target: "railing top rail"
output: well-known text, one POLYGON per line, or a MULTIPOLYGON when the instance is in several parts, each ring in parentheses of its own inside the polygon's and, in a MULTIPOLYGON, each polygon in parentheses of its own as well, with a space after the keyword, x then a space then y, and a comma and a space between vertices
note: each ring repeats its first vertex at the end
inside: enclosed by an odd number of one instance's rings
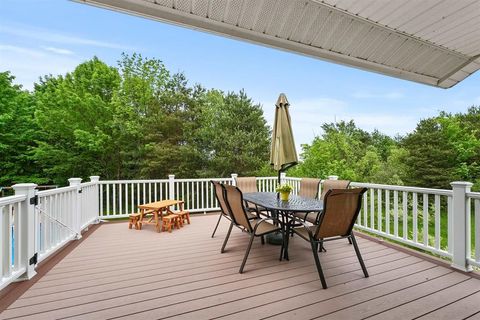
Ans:
POLYGON ((64 187, 55 189, 40 191, 36 194, 40 197, 51 196, 51 195, 60 194, 65 192, 69 192, 74 190, 78 187, 74 186, 66 186, 68 187, 64 187))
POLYGON ((217 181, 221 181, 232 180, 232 178, 230 177, 226 177, 224 178, 204 178, 186 179, 176 179, 173 181, 178 182, 208 182, 212 180, 217 181))
POLYGON ((86 187, 96 185, 96 182, 83 182, 85 183, 81 183, 80 186, 81 187, 86 187))
POLYGON ((374 189, 380 189, 396 191, 402 191, 418 193, 422 193, 438 195, 453 196, 453 190, 441 189, 423 188, 419 187, 401 186, 368 183, 353 182, 349 185, 356 187, 364 187, 374 189))
POLYGON ((466 195, 467 197, 475 199, 480 199, 480 192, 467 192, 466 195))
POLYGON ((131 183, 168 183, 169 180, 167 179, 148 179, 150 180, 145 179, 141 180, 137 179, 138 180, 100 180, 99 183, 102 184, 112 184, 131 183))
POLYGON ((301 181, 302 179, 303 178, 293 177, 287 177, 289 176, 285 177, 286 180, 301 181))
POLYGON ((20 202, 24 201, 26 198, 26 196, 24 195, 15 195, 11 196, 0 198, 0 206, 4 206, 20 202))

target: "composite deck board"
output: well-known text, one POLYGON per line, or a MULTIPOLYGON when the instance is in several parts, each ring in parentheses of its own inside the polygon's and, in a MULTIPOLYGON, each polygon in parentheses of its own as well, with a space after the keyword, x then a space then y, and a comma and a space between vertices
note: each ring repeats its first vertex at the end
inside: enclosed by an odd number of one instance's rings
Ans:
POLYGON ((255 241, 243 275, 238 272, 249 237, 235 228, 224 254, 219 253, 229 223, 224 219, 214 238, 210 238, 217 216, 192 216, 192 224, 171 233, 156 233, 150 225, 140 231, 127 229, 126 223, 106 223, 92 234, 0 315, 0 319, 116 319, 262 319, 266 318, 301 319, 399 319, 412 319, 418 317, 425 319, 449 319, 478 318, 480 310, 480 281, 436 264, 369 240, 358 237, 360 249, 370 274, 370 278, 364 278, 353 249, 345 240, 327 243, 327 252, 319 254, 329 288, 322 290, 309 245, 306 241, 295 237, 291 240, 290 261, 279 261, 279 246, 261 245, 260 240, 255 241))

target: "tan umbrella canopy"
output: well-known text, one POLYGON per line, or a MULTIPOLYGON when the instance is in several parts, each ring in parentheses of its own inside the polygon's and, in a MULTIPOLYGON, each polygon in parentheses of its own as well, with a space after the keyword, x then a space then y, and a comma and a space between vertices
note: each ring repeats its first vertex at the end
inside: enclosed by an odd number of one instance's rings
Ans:
POLYGON ((289 103, 285 94, 281 93, 277 101, 276 105, 275 120, 273 130, 272 143, 271 147, 270 162, 274 169, 278 171, 280 176, 280 172, 284 171, 298 163, 298 159, 291 125, 291 121, 288 109, 289 103))

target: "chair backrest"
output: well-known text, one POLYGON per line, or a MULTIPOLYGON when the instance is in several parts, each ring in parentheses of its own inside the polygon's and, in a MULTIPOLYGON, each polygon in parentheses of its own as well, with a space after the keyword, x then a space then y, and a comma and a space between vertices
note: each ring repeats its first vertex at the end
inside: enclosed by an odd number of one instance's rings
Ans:
POLYGON ((213 186, 215 191, 215 195, 219 203, 222 214, 226 215, 230 215, 228 208, 225 201, 224 195, 224 191, 221 183, 220 182, 211 180, 210 182, 211 182, 213 186))
POLYGON ((329 180, 324 180, 322 188, 322 192, 320 198, 322 200, 323 200, 327 192, 332 189, 346 189, 349 187, 350 181, 346 180, 333 180, 327 179, 329 180))
POLYGON ((256 177, 237 177, 236 180, 236 186, 244 193, 254 192, 258 192, 256 180, 256 177))
POLYGON ((298 195, 305 198, 317 199, 318 197, 318 190, 321 179, 311 178, 302 178, 300 182, 300 187, 298 195))
POLYGON ((241 190, 237 187, 228 185, 223 185, 226 203, 229 209, 230 214, 234 223, 238 225, 242 226, 248 230, 246 231, 252 232, 252 228, 250 224, 248 219, 247 214, 243 205, 244 202, 243 197, 241 190))
POLYGON ((362 195, 368 190, 365 188, 355 188, 353 189, 332 189, 327 192, 324 199, 324 208, 319 221, 319 225, 314 235, 316 239, 340 236, 346 236, 350 234, 361 208, 362 200, 362 195))

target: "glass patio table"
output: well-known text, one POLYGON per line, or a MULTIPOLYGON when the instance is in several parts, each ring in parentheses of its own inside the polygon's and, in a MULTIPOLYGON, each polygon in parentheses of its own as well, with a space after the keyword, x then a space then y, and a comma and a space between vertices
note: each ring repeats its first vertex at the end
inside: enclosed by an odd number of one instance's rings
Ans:
MULTIPOLYGON (((270 192, 255 192, 251 193, 244 193, 243 196, 244 200, 252 203, 263 209, 272 213, 272 217, 280 223, 285 240, 288 235, 286 233, 286 226, 289 216, 296 212, 317 212, 320 214, 323 210, 323 201, 317 199, 305 198, 295 195, 290 195, 289 200, 285 201, 280 200, 278 193, 270 192)), ((282 254, 284 258, 288 260, 287 253, 285 249, 285 243, 283 243, 283 250, 282 254)))

